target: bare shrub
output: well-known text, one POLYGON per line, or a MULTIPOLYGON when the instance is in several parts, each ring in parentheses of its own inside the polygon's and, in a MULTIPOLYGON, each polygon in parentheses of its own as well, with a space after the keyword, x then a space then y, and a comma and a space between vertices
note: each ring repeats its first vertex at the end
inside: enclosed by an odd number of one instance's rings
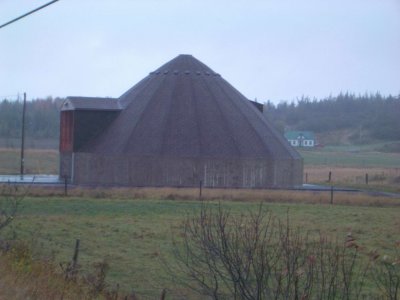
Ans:
POLYGON ((396 251, 392 257, 385 255, 381 257, 376 253, 374 253, 375 262, 373 266, 373 277, 376 284, 383 294, 386 299, 395 300, 400 299, 400 241, 396 241, 396 251))
MULTIPOLYGON (((19 186, 11 184, 0 184, 0 233, 13 222, 17 215, 21 207, 22 202, 26 195, 30 187, 31 186, 25 186, 22 190, 19 186)), ((8 251, 11 247, 11 241, 16 239, 15 231, 13 232, 12 237, 5 238, 5 237, 0 235, 0 251, 8 251)))
POLYGON ((333 241, 321 235, 312 237, 298 228, 292 228, 289 217, 283 222, 274 217, 269 211, 260 206, 256 212, 234 214, 220 205, 216 209, 204 203, 198 215, 188 217, 183 224, 182 241, 175 243, 174 253, 176 264, 170 267, 169 271, 179 278, 181 283, 202 295, 217 299, 359 299, 361 295, 368 266, 360 262, 360 248, 350 235, 345 242, 333 241))
POLYGON ((109 264, 104 260, 93 264, 94 269, 93 273, 89 274, 85 276, 85 279, 88 284, 90 288, 90 294, 92 297, 96 297, 105 291, 106 291, 107 286, 106 279, 107 273, 109 269, 109 264))
POLYGON ((21 202, 24 195, 20 194, 17 185, 5 184, 0 186, 0 230, 1 230, 10 224, 13 220, 16 215, 21 202))
POLYGON ((56 270, 55 266, 51 261, 35 259, 28 244, 20 241, 16 241, 11 246, 9 251, 0 253, 0 288, 0 299, 87 299, 86 294, 88 294, 88 288, 75 282, 66 282, 61 274, 56 270))

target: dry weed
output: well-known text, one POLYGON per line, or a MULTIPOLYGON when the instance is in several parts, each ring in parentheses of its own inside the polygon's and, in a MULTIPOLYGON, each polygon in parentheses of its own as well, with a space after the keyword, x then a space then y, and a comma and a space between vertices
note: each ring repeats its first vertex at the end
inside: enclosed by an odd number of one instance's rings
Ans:
POLYGON ((53 265, 44 261, 33 261, 26 250, 21 247, 9 253, 4 253, 0 254, 0 299, 82 299, 81 296, 87 293, 79 283, 66 282, 61 275, 56 272, 53 265))
MULTIPOLYGON (((330 190, 322 191, 288 190, 262 189, 214 189, 204 188, 202 192, 201 200, 216 200, 239 201, 264 202, 277 203, 330 204, 331 198, 330 190)), ((168 187, 162 188, 115 188, 102 188, 77 187, 69 189, 68 193, 69 197, 101 198, 110 199, 144 199, 167 200, 183 200, 185 201, 200 200, 198 188, 172 188, 168 187)), ((384 196, 366 192, 334 192, 334 204, 343 205, 366 206, 400 206, 400 198, 384 196)), ((63 188, 59 187, 33 187, 30 192, 30 196, 38 197, 63 195, 63 188)))
POLYGON ((354 185, 367 187, 369 185, 378 188, 390 188, 396 191, 400 191, 398 183, 398 178, 400 178, 400 168, 370 168, 340 167, 318 166, 306 166, 304 172, 304 181, 310 183, 326 184, 329 179, 329 174, 331 171, 331 183, 335 184, 339 184, 343 186, 350 185, 354 185), (368 185, 366 183, 366 176, 368 173, 368 185))

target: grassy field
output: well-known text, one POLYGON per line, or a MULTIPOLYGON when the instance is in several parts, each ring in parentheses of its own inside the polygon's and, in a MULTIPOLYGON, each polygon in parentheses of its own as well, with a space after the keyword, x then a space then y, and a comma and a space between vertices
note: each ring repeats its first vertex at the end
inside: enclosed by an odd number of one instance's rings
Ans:
POLYGON ((400 168, 383 168, 379 167, 373 168, 342 167, 326 166, 306 166, 304 168, 304 182, 326 185, 331 185, 345 187, 351 187, 363 190, 373 190, 400 193, 400 168), (329 173, 331 173, 331 180, 329 183, 329 173), (366 182, 366 176, 368 176, 368 185, 366 182))
MULTIPOLYGON (((16 232, 18 237, 30 243, 37 256, 53 257, 56 262, 65 262, 70 260, 72 256, 75 240, 80 239, 81 243, 80 262, 84 271, 90 271, 92 264, 105 259, 110 265, 109 280, 111 284, 119 283, 122 290, 128 292, 134 289, 143 298, 156 297, 164 287, 170 289, 169 294, 175 297, 182 291, 180 287, 174 286, 163 266, 165 261, 172 262, 171 255, 173 237, 179 239, 181 224, 185 217, 194 213, 199 209, 201 202, 184 200, 99 199, 80 197, 65 198, 57 197, 25 198, 22 211, 10 229, 16 232)), ((389 202, 379 204, 383 207, 364 206, 364 207, 344 205, 267 203, 263 204, 279 218, 285 218, 288 210, 292 225, 314 233, 321 231, 326 234, 343 240, 350 231, 362 246, 372 250, 376 249, 383 254, 390 254, 395 241, 399 239, 400 225, 400 207, 389 202)), ((260 201, 233 201, 225 200, 222 205, 236 213, 256 209, 260 201)), ((217 201, 211 201, 209 205, 217 205, 217 201)))
MULTIPOLYGON (((400 192, 400 153, 391 153, 377 152, 376 149, 383 148, 383 143, 374 145, 354 146, 331 146, 308 150, 300 149, 299 151, 304 159, 304 182, 319 184, 328 184, 366 189, 374 189, 392 192, 400 192), (327 183, 329 171, 332 173, 331 183, 327 183), (365 185, 365 177, 368 173, 369 185, 365 185)), ((25 173, 30 174, 57 174, 59 161, 58 155, 58 151, 53 149, 28 149, 25 152, 25 173)), ((0 148, 0 174, 19 174, 20 168, 20 151, 16 148, 0 148)), ((39 145, 46 146, 47 144, 39 143, 39 145)))
MULTIPOLYGON (((26 149, 24 163, 25 161, 25 174, 58 174, 58 151, 50 149, 26 149)), ((4 148, 0 148, 0 174, 19 174, 20 170, 20 150, 16 149, 4 148)))
MULTIPOLYGON (((57 150, 59 145, 59 140, 57 139, 45 139, 43 138, 39 139, 35 139, 31 137, 25 137, 25 147, 28 149, 40 149, 57 150)), ((0 137, 0 148, 4 148, 17 150, 20 149, 21 145, 21 139, 19 138, 8 138, 0 137)))
POLYGON ((340 186, 354 187, 363 189, 382 190, 390 192, 400 192, 400 153, 390 153, 376 152, 374 146, 366 146, 358 148, 341 146, 336 147, 327 147, 322 149, 300 150, 301 155, 304 159, 304 182, 320 184, 329 184, 340 186), (331 171, 331 181, 328 183, 329 175, 331 171), (368 186, 366 183, 366 174, 368 174, 368 186))
POLYGON ((328 148, 324 149, 302 150, 299 151, 304 159, 305 166, 324 166, 368 168, 400 168, 400 153, 385 153, 366 150, 369 148, 362 150, 353 150, 353 148, 335 147, 328 148))
MULTIPOLYGON (((357 148, 351 147, 327 147, 322 149, 304 150, 299 150, 304 159, 304 182, 320 184, 331 184, 339 186, 346 186, 364 189, 374 189, 392 192, 400 192, 400 153, 391 153, 375 152, 376 147, 366 146, 357 148), (332 173, 331 183, 327 183, 329 171, 332 173), (365 185, 365 177, 368 173, 369 185, 365 185)), ((58 174, 58 151, 49 149, 27 149, 25 155, 25 173, 30 174, 58 174)), ((18 174, 20 166, 20 153, 18 149, 0 148, 0 174, 18 174)))
MULTIPOLYGON (((177 298, 179 294, 188 292, 173 284, 164 267, 164 261, 171 262, 172 240, 181 237, 181 224, 185 217, 196 212, 202 203, 196 200, 198 189, 153 189, 149 188, 123 189, 88 189, 74 188, 69 190, 69 197, 62 197, 63 189, 31 187, 29 198, 24 199, 22 209, 7 234, 14 232, 33 249, 35 256, 53 259, 56 263, 69 261, 73 254, 75 239, 81 240, 80 264, 84 273, 93 270, 93 264, 106 259, 110 266, 108 279, 111 286, 118 284, 124 292, 136 291, 142 299, 157 298, 163 288, 168 288, 171 298, 177 298)), ((335 205, 329 205, 331 193, 267 190, 231 190, 203 189, 203 199, 216 206, 218 200, 223 200, 223 206, 237 213, 256 209, 261 201, 279 218, 284 219, 288 210, 292 225, 313 233, 320 232, 343 240, 350 231, 366 250, 377 250, 382 254, 390 254, 396 241, 400 240, 400 198, 371 196, 367 193, 335 193, 334 200, 335 205)), ((399 185, 400 154, 376 153, 369 149, 351 151, 347 148, 327 148, 320 151, 300 151, 304 158, 308 182, 377 189, 400 192, 399 185), (326 183, 329 171, 333 173, 331 183, 326 183), (369 174, 369 187, 365 185, 365 173, 369 174)), ((26 173, 48 173, 57 174, 59 153, 55 150, 28 150, 25 156, 26 173)), ((17 174, 19 170, 19 150, 0 149, 0 173, 17 174)))

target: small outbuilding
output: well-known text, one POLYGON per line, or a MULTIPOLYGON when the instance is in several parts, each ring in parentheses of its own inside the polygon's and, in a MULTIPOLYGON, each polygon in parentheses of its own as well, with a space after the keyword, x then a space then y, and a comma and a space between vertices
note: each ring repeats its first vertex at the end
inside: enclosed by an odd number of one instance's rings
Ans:
POLYGON ((75 184, 137 186, 170 186, 189 187, 198 186, 201 182, 205 187, 244 188, 291 187, 302 184, 303 166, 302 158, 274 128, 260 111, 262 105, 249 101, 217 73, 190 55, 180 55, 151 73, 117 99, 105 98, 68 97, 61 109, 60 156, 60 176, 68 179, 75 184))

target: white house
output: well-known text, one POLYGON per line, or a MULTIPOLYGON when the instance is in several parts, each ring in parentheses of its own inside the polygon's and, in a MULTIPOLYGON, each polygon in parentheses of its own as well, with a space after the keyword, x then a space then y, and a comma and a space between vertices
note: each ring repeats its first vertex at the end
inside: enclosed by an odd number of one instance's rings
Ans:
POLYGON ((313 132, 309 131, 286 131, 284 135, 285 137, 288 141, 293 147, 313 147, 316 145, 315 136, 313 132))

